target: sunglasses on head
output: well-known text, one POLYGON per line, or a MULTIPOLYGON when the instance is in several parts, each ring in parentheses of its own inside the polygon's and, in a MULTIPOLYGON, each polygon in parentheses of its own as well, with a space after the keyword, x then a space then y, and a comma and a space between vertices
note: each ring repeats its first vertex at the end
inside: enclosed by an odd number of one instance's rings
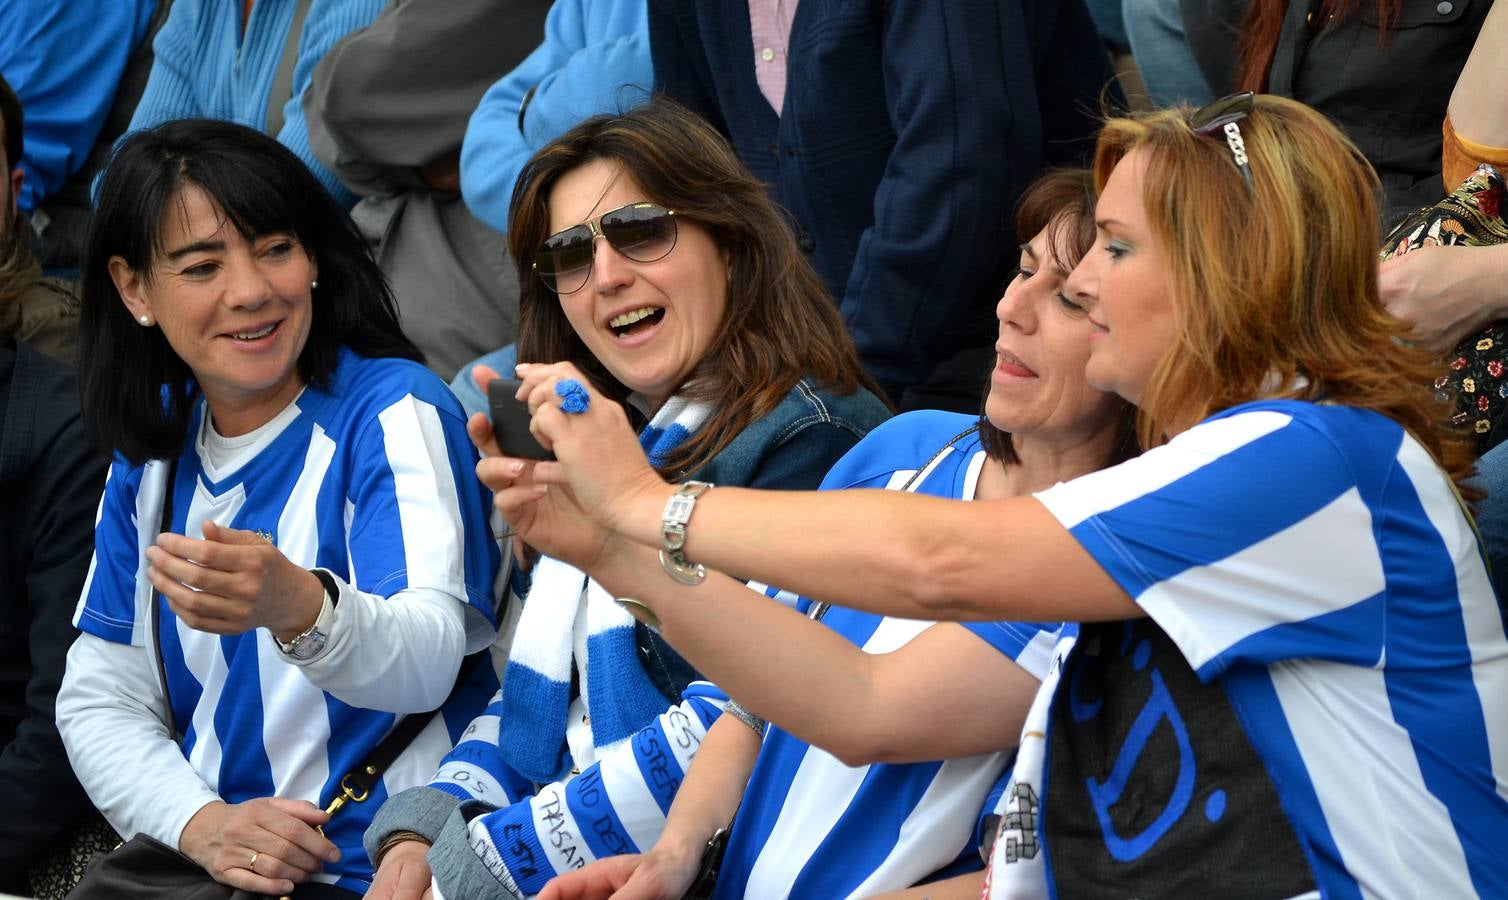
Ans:
POLYGON ((1254 189, 1254 181, 1241 133, 1237 123, 1249 117, 1255 106, 1255 93, 1247 91, 1220 98, 1195 111, 1188 119, 1189 126, 1196 135, 1211 136, 1222 133, 1233 158, 1249 189, 1254 189))
POLYGON ((548 288, 559 295, 571 294, 585 286, 590 277, 597 237, 605 239, 616 252, 631 260, 643 263, 654 262, 668 255, 675 246, 678 232, 674 211, 649 202, 636 202, 606 212, 597 218, 561 231, 547 238, 537 252, 533 267, 548 288))

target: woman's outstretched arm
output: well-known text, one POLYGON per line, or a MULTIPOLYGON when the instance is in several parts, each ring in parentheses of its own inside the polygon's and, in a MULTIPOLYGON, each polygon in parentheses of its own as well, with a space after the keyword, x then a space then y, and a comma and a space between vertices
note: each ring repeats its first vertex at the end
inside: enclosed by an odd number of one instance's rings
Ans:
MULTIPOLYGON (((892 491, 785 492, 717 488, 700 497, 687 529, 685 556, 706 566, 828 602, 887 615, 948 620, 1075 621, 1119 620, 1141 615, 1129 597, 1040 503, 1030 497, 966 503, 892 491)), ((543 485, 569 485, 573 506, 602 526, 646 547, 659 548, 664 504, 676 490, 647 465, 621 407, 597 395, 585 414, 562 414, 553 386, 564 377, 585 381, 569 364, 520 366, 524 394, 533 412, 532 430, 553 448, 559 462, 531 465, 508 459, 485 459, 477 471, 495 489, 527 483, 513 499, 499 499, 500 506, 529 499, 543 485)), ((504 515, 535 544, 593 573, 594 558, 572 558, 576 548, 551 547, 549 529, 570 530, 571 510, 543 518, 544 530, 534 533, 535 520, 520 507, 504 515)), ((602 548, 599 543, 581 548, 591 557, 602 548)))

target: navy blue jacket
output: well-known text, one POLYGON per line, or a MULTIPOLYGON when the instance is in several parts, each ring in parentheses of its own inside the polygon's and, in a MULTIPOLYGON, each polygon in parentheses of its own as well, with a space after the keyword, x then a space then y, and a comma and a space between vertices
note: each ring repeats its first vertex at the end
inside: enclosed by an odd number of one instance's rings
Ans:
POLYGON ((657 88, 698 111, 729 137, 743 161, 792 215, 800 244, 837 299, 867 369, 890 391, 922 382, 936 365, 962 348, 989 345, 995 332, 993 306, 1018 255, 1011 212, 1022 189, 1044 165, 1080 161, 1096 129, 1101 93, 1112 78, 1105 52, 1081 0, 801 0, 792 23, 783 114, 778 118, 756 84, 747 0, 649 0, 649 25, 657 88))

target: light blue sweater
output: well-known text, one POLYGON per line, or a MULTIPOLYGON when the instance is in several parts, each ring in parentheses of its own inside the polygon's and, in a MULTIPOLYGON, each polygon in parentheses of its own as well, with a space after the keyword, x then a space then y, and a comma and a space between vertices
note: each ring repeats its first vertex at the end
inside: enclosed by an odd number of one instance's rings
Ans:
POLYGON ((156 0, 4 0, 0 14, 0 71, 19 97, 24 113, 24 148, 21 160, 8 159, 9 168, 19 164, 26 174, 18 199, 20 209, 29 213, 84 165, 105 122, 127 62, 147 34, 156 0))
POLYGON ((625 110, 647 98, 653 82, 645 0, 556 0, 546 20, 544 41, 525 60, 488 90, 468 124, 461 155, 461 179, 464 201, 475 216, 499 232, 507 233, 509 203, 520 171, 535 151, 585 118, 600 113, 625 110), (534 91, 520 126, 519 112, 524 96, 533 87, 534 91))
MULTIPOLYGON (((222 119, 265 130, 268 99, 292 22, 296 0, 255 0, 243 38, 241 31, 241 3, 236 0, 177 0, 154 41, 155 62, 129 130, 145 129, 177 118, 204 117, 222 119)), ((336 41, 371 22, 385 5, 385 0, 313 0, 303 26, 293 80, 293 95, 284 106, 284 124, 276 137, 304 161, 344 209, 352 207, 357 199, 319 162, 310 149, 302 99, 316 64, 336 41)))

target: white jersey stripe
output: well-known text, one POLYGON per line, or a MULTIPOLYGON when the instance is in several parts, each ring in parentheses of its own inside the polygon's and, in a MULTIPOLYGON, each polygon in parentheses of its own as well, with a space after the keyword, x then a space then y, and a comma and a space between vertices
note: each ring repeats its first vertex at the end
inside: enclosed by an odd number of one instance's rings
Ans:
POLYGON ((742 895, 751 900, 785 900, 791 886, 793 861, 808 860, 853 801, 868 772, 868 767, 849 768, 834 757, 813 748, 805 755, 791 780, 785 802, 749 873, 742 895))
MULTIPOLYGON (((1481 703, 1492 770, 1495 776, 1498 796, 1508 801, 1508 702, 1502 702, 1508 695, 1508 667, 1482 665, 1500 656, 1504 649, 1504 622, 1498 611, 1487 605, 1462 604, 1462 612, 1469 651, 1473 662, 1472 675, 1478 696, 1486 701, 1481 703)), ((1397 459, 1416 486, 1429 521, 1440 534, 1455 565, 1457 583, 1466 595, 1491 596, 1492 589, 1479 559, 1478 542, 1460 515, 1452 493, 1437 489, 1445 477, 1420 445, 1405 441, 1397 459), (1433 482, 1436 490, 1421 489, 1433 482)))
POLYGON ((1463 897, 1475 894, 1464 856, 1446 807, 1426 790, 1409 734, 1398 724, 1375 713, 1390 706, 1383 670, 1309 659, 1298 662, 1285 661, 1268 666, 1274 688, 1344 864, 1366 897, 1420 896, 1463 897), (1430 858, 1429 864, 1399 866, 1397 861, 1430 858), (1394 823, 1393 827, 1377 828, 1376 823, 1394 823))
POLYGON ((447 537, 463 532, 456 487, 449 462, 444 456, 446 444, 436 408, 407 395, 379 413, 386 451, 393 472, 409 587, 429 587, 453 593, 465 593, 463 547, 447 537), (447 579, 447 583, 428 583, 436 575, 447 579))
POLYGON ((169 620, 164 617, 164 623, 175 629, 182 649, 184 665, 201 686, 201 699, 195 708, 191 723, 195 740, 188 758, 194 769, 212 790, 219 791, 221 750, 218 733, 213 722, 228 671, 216 636, 195 631, 176 618, 169 620))
POLYGON ((930 854, 939 869, 948 864, 967 846, 976 824, 975 819, 955 814, 958 809, 978 805, 978 798, 986 794, 1006 761, 1006 753, 994 753, 945 762, 901 825, 896 841, 896 846, 912 848, 910 854, 892 854, 848 895, 855 898, 866 897, 889 890, 896 881, 897 873, 893 870, 915 865, 915 861, 905 857, 915 854, 930 854))
POLYGON ((263 746, 280 750, 266 754, 277 796, 307 800, 319 806, 322 792, 331 775, 326 747, 330 737, 329 717, 323 714, 325 703, 323 692, 286 659, 272 636, 263 629, 256 644, 259 668, 263 746), (291 733, 299 735, 299 741, 286 740, 291 733))
POLYGON ((1354 487, 1308 517, 1212 565, 1194 567, 1152 586, 1135 599, 1179 645, 1196 671, 1239 642, 1272 626, 1274 621, 1298 622, 1345 608, 1382 592, 1386 580, 1370 525, 1371 513, 1354 487), (1222 596, 1221 616, 1208 616, 1207 597, 1222 596), (1315 542, 1314 534, 1328 534, 1328 541, 1315 542), (1273 590, 1273 584, 1281 579, 1287 589, 1273 590), (1315 591, 1315 585, 1324 585, 1327 590, 1315 591))
POLYGON ((1072 529, 1092 516, 1121 506, 1166 487, 1245 445, 1284 428, 1293 420, 1290 415, 1272 411, 1257 411, 1205 423, 1200 426, 1199 452, 1182 452, 1176 443, 1159 448, 1159 453, 1141 456, 1113 468, 1085 475, 1073 480, 1076 490, 1070 492, 1050 491, 1037 496, 1065 528, 1072 529))

